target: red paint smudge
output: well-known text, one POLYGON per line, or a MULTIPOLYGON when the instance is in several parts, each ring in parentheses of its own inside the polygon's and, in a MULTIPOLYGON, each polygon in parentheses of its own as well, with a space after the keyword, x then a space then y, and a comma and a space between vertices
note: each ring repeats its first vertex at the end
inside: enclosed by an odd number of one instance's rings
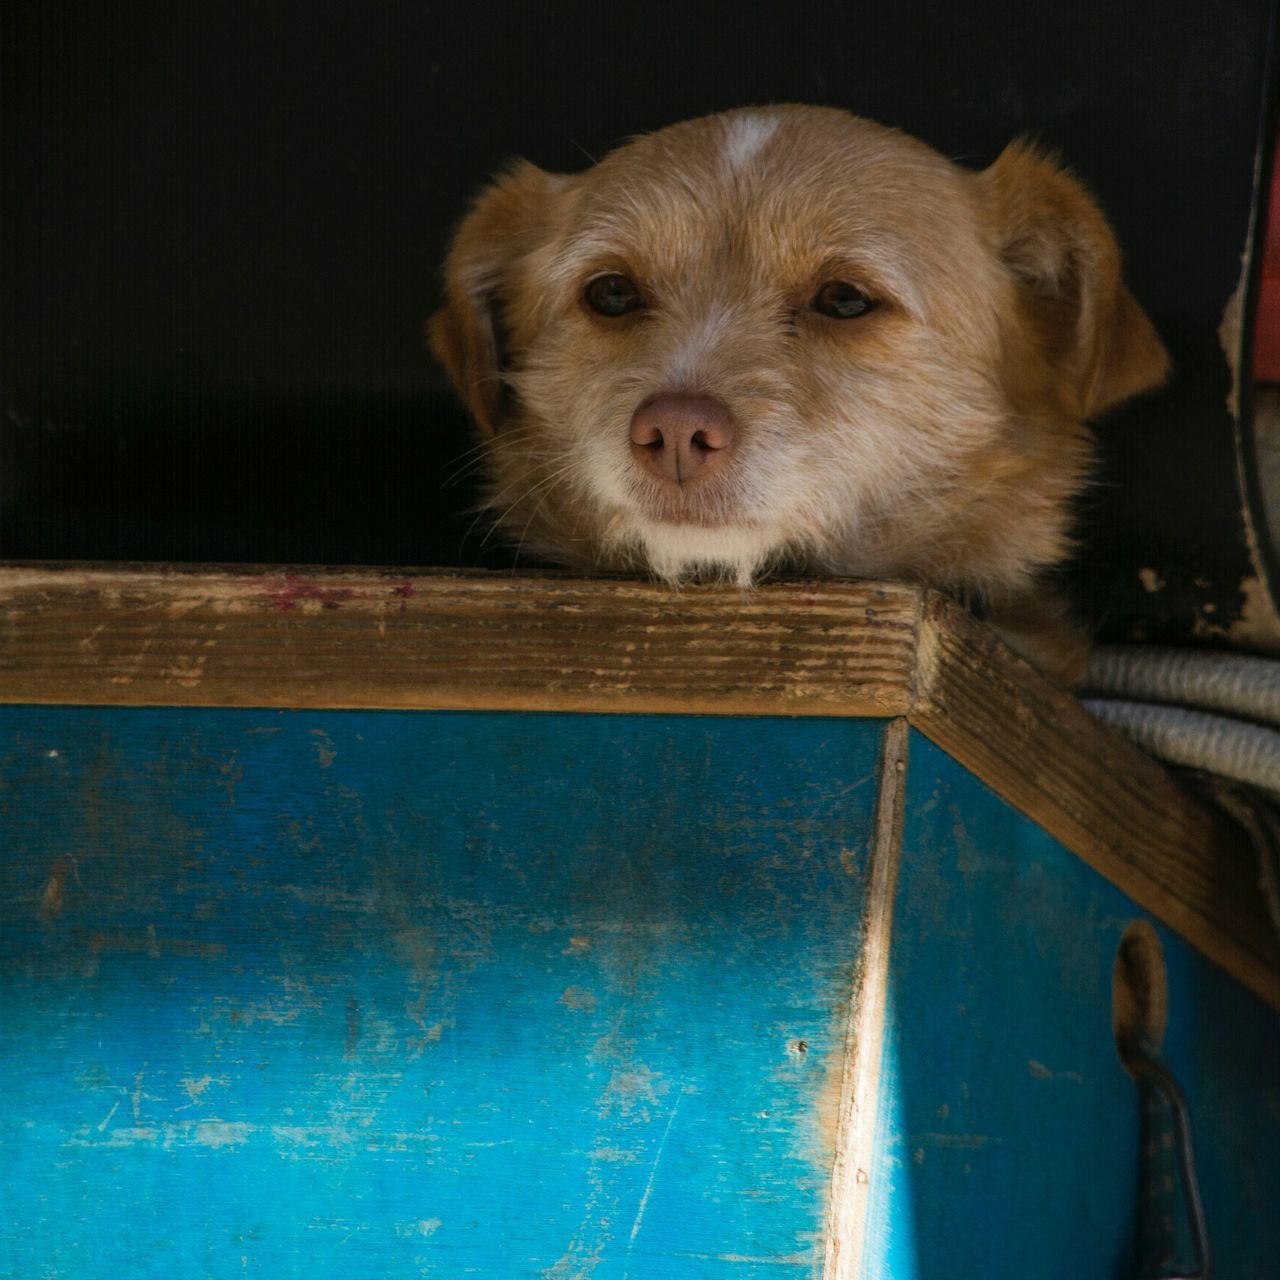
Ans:
POLYGON ((352 587, 327 587, 309 579, 288 575, 282 584, 268 588, 267 594, 272 600, 272 608, 278 611, 292 611, 300 600, 317 600, 325 610, 341 608, 342 603, 355 597, 357 593, 352 587))

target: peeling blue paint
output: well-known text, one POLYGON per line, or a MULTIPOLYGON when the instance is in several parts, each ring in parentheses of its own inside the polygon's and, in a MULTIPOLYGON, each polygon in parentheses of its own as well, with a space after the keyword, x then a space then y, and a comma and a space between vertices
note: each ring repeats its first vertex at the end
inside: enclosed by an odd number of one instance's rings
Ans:
POLYGON ((839 1064, 856 953, 880 727, 871 723, 455 714, 112 711, 0 709, 0 933, 3 1205, 0 1274, 49 1277, 299 1276, 762 1277, 819 1275, 831 1147, 821 1101, 839 1064))
MULTIPOLYGON (((882 724, 859 720, 26 708, 0 707, 0 1275, 21 1280, 432 1276, 546 1280, 758 1280, 821 1276, 844 1039, 859 967, 882 724)), ((1138 1100, 1110 1041, 1110 975, 1116 944, 1136 911, 1128 899, 923 739, 912 735, 866 1229, 865 1280, 1127 1278, 1137 1187, 1138 1100)), ((1190 1096, 1220 1280, 1251 1280, 1280 1271, 1280 1036, 1275 1015, 1163 930, 1172 1004, 1166 1055, 1190 1096)))

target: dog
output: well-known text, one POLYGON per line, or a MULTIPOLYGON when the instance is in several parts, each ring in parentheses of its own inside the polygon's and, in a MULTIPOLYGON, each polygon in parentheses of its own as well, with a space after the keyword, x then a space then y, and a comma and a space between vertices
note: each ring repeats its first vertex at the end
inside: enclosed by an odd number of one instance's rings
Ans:
POLYGON ((632 140, 580 175, 557 175, 519 161, 480 194, 458 228, 444 266, 444 303, 429 323, 429 342, 480 431, 488 502, 498 526, 529 552, 576 570, 642 570, 672 584, 713 575, 747 586, 778 572, 902 579, 931 585, 977 605, 1016 650, 1065 683, 1082 675, 1087 636, 1051 587, 1052 571, 1070 554, 1072 509, 1092 464, 1089 420, 1165 380, 1169 360, 1152 324, 1123 283, 1117 240, 1082 182, 1035 146, 1014 141, 987 170, 969 171, 904 133, 835 109, 792 105, 740 109, 687 121, 632 140))

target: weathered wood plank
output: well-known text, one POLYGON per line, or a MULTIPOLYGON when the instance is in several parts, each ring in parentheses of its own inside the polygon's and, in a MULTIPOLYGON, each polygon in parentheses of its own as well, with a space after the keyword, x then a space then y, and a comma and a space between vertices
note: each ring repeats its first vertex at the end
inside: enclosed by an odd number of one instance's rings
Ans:
POLYGON ((1127 741, 1106 730, 1071 696, 1012 655, 990 631, 957 606, 935 595, 928 598, 923 613, 917 664, 917 692, 909 718, 915 726, 1009 802, 1271 1004, 1280 1006, 1280 948, 1258 892, 1256 859, 1235 826, 1180 785, 1169 772, 1127 741))
POLYGON ((847 582, 779 584, 754 593, 702 585, 677 592, 637 581, 421 571, 60 565, 0 568, 0 612, 6 631, 0 654, 0 702, 155 705, 848 715, 895 715, 907 709, 919 594, 894 584, 847 582))
POLYGON ((886 725, 879 764, 877 809, 868 854, 867 886, 860 962, 850 1009, 848 1033, 832 1164, 832 1181, 823 1280, 857 1280, 866 1250, 866 1229, 873 1170, 877 1167, 877 1145, 883 1144, 878 1125, 886 1082, 883 1064, 891 1027, 889 1014, 893 922, 901 858, 907 776, 909 731, 906 719, 897 719, 886 725))

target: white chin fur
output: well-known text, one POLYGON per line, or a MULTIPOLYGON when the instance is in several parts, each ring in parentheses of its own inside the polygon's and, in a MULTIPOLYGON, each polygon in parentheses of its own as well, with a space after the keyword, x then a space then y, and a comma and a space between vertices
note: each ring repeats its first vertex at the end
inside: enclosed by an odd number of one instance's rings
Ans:
POLYGON ((633 524, 618 533, 619 540, 639 552, 655 576, 671 583, 696 575, 711 573, 745 588, 751 586, 770 560, 781 550, 784 540, 779 530, 768 526, 740 526, 708 527, 645 521, 633 524))

